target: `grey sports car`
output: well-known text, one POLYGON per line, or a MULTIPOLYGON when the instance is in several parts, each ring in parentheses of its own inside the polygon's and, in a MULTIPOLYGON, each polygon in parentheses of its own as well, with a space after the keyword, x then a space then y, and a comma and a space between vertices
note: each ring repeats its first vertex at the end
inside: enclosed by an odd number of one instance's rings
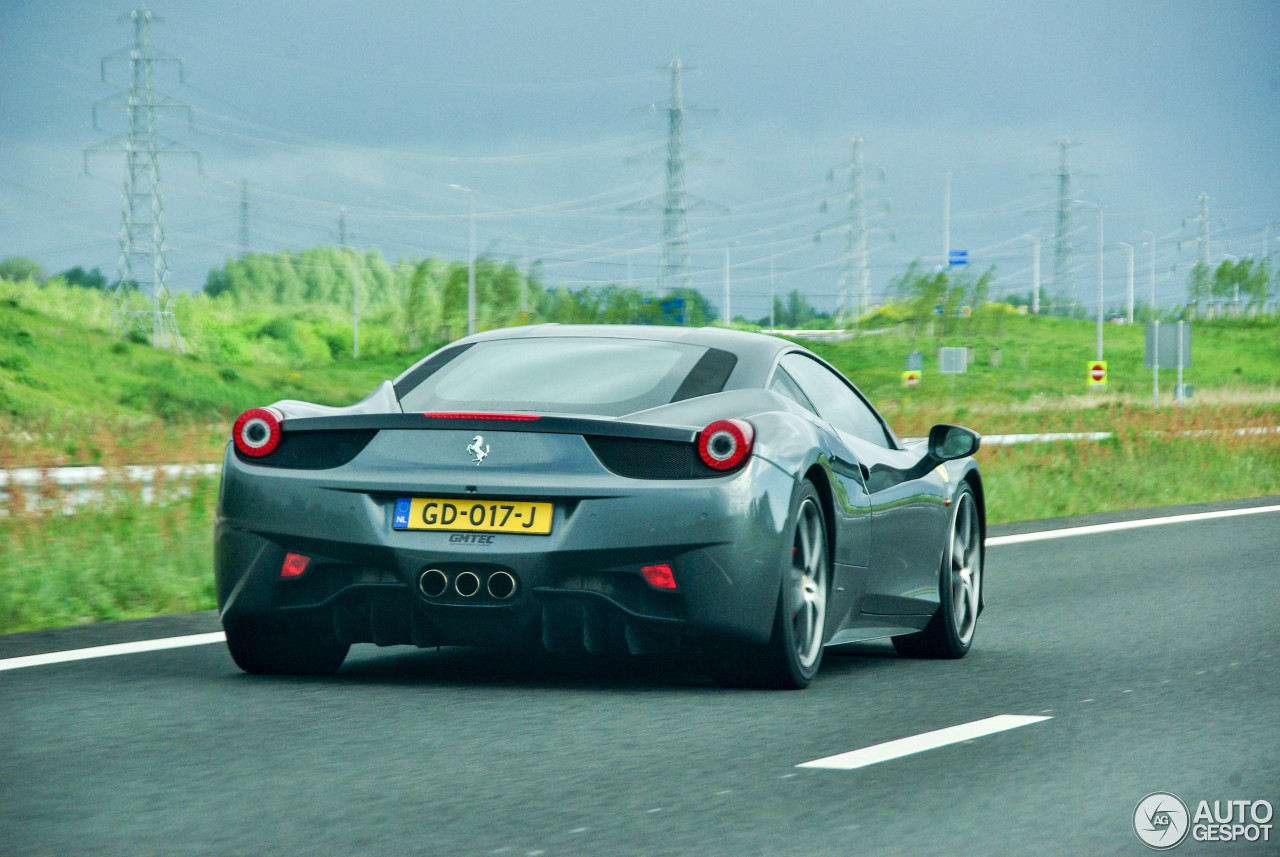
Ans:
POLYGON ((825 646, 888 636, 904 655, 958 659, 969 651, 982 604, 984 493, 974 454, 980 436, 961 426, 935 425, 926 441, 904 444, 849 380, 807 349, 775 337, 723 329, 544 325, 491 331, 460 340, 431 354, 357 404, 339 409, 290 400, 247 411, 236 420, 225 457, 215 533, 216 593, 229 649, 238 666, 251 673, 328 673, 339 669, 352 643, 534 647, 592 653, 689 652, 723 685, 802 689, 819 670, 825 646))

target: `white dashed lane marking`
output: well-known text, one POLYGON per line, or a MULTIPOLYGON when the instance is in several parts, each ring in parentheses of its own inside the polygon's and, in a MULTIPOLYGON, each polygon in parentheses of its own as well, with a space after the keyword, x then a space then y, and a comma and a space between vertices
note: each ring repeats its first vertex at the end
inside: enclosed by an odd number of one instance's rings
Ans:
POLYGON ((817 768, 839 770, 851 770, 1006 731, 1041 722, 1053 718, 1042 716, 1000 715, 892 741, 803 763, 797 766, 801 768, 817 768))

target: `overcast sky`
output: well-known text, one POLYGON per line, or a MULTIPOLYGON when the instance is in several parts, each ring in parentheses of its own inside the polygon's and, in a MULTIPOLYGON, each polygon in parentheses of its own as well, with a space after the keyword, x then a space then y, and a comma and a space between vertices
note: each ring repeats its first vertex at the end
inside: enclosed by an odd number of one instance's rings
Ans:
MULTIPOLYGON (((997 265, 998 288, 1026 292, 1031 282, 1031 234, 1043 238, 1043 278, 1051 275, 1057 139, 1072 138, 1073 197, 1105 206, 1106 302, 1120 302, 1127 284, 1125 242, 1142 246, 1144 229, 1156 233, 1161 302, 1180 299, 1194 254, 1196 197, 1209 195, 1214 257, 1263 255, 1264 229, 1280 215, 1280 2, 897 2, 471 3, 153 0, 155 49, 184 60, 185 84, 171 65, 156 65, 156 89, 193 107, 195 124, 165 119, 161 133, 202 153, 203 176, 186 157, 163 162, 162 187, 173 287, 198 290, 210 268, 239 251, 240 181, 249 182, 251 250, 262 252, 336 243, 339 206, 345 206, 350 241, 396 258, 466 258, 467 196, 449 184, 475 188, 479 249, 501 259, 542 259, 548 284, 656 283, 664 166, 665 118, 642 108, 666 101, 669 79, 657 69, 676 57, 697 69, 684 77, 686 103, 716 110, 687 116, 687 147, 707 156, 686 166, 689 193, 709 202, 689 215, 694 282, 720 304, 726 247, 730 250, 734 314, 766 314, 771 249, 778 293, 800 288, 821 308, 833 307, 840 277, 850 137, 865 137, 874 296, 912 260, 942 261, 944 174, 952 172, 951 247, 969 250, 973 268, 997 265)), ((123 112, 105 109, 95 130, 91 107, 126 82, 127 65, 108 66, 112 84, 99 80, 100 58, 132 42, 127 2, 0 0, 0 255, 32 255, 53 273, 78 264, 115 275, 124 156, 94 156, 85 176, 82 151, 124 131, 123 112)), ((1078 288, 1087 304, 1096 290, 1098 210, 1083 204, 1073 214, 1078 288)), ((1147 295, 1149 252, 1138 246, 1138 289, 1147 295)))

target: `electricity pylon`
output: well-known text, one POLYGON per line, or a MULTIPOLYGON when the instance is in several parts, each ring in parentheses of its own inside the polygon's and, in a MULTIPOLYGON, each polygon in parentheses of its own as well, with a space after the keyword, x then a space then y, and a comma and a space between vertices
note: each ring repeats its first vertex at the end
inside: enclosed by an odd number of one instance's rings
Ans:
POLYGON ((1054 238, 1054 256, 1053 287, 1055 295, 1062 296, 1070 293, 1072 307, 1074 307, 1077 299, 1073 267, 1073 245, 1071 233, 1071 208, 1073 204, 1071 185, 1071 179, 1074 174, 1069 166, 1069 151, 1071 147, 1081 145, 1063 137, 1057 144, 1060 149, 1060 164, 1056 173, 1058 189, 1057 211, 1054 238))
POLYGON ((200 168, 199 152, 159 135, 156 124, 162 111, 185 112, 191 120, 191 106, 156 92, 152 69, 157 62, 178 63, 180 81, 183 75, 181 61, 153 49, 150 36, 150 23, 164 21, 141 5, 118 20, 133 23, 134 43, 101 59, 102 81, 107 82, 107 63, 116 62, 129 64, 130 86, 94 104, 94 125, 98 128, 98 108, 104 106, 123 109, 127 114, 128 132, 84 150, 86 174, 89 154, 124 153, 126 161, 115 290, 117 301, 116 318, 124 334, 136 328, 149 335, 153 346, 183 350, 182 342, 172 310, 159 169, 160 155, 194 155, 200 168), (130 299, 134 288, 149 298, 150 308, 140 310, 130 299))
MULTIPOLYGON (((697 199, 691 206, 685 188, 685 165, 692 161, 716 161, 686 150, 684 143, 684 127, 685 115, 693 112, 714 113, 714 110, 688 106, 684 104, 682 75, 685 70, 694 70, 677 58, 658 70, 670 72, 670 97, 665 105, 654 104, 641 109, 655 113, 661 111, 667 113, 667 143, 662 158, 665 162, 665 187, 662 206, 662 236, 658 283, 659 289, 688 289, 691 285, 691 264, 688 243, 688 210, 707 204, 697 199)), ((653 152, 630 160, 655 160, 659 153, 653 152)))
MULTIPOLYGON (((866 171, 863 154, 865 140, 860 137, 850 139, 851 155, 847 165, 848 177, 848 189, 845 194, 846 214, 843 229, 845 237, 836 313, 837 326, 845 330, 856 325, 858 320, 867 310, 870 300, 870 272, 868 238, 873 231, 886 232, 883 228, 872 228, 868 212, 869 199, 866 192, 866 171)), ((877 206, 879 213, 887 209, 887 203, 879 199, 877 206)), ((834 168, 829 174, 829 179, 835 179, 834 168)), ((879 171, 879 179, 883 182, 883 171, 879 171)), ((826 210, 825 200, 822 210, 826 210)))

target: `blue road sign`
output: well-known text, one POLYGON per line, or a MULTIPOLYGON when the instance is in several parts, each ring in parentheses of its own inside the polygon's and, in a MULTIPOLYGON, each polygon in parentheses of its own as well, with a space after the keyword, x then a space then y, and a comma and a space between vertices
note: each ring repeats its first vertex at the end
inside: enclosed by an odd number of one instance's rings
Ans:
POLYGON ((684 298, 678 297, 673 297, 661 302, 664 320, 673 322, 678 325, 683 325, 685 322, 685 309, 686 303, 684 298))
POLYGON ((968 261, 968 250, 949 250, 948 264, 954 266, 960 266, 967 265, 968 261))

